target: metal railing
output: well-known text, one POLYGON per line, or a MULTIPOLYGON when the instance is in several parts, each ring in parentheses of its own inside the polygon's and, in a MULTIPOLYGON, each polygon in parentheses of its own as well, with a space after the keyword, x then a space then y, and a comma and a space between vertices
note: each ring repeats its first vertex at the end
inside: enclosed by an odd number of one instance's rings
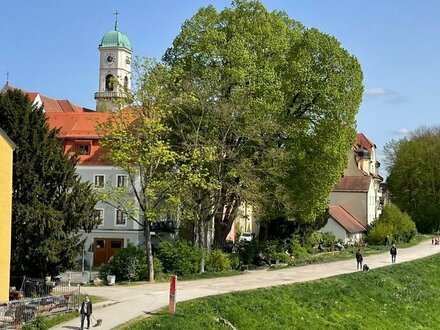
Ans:
POLYGON ((38 316, 48 316, 61 313, 68 313, 78 310, 81 302, 80 291, 80 285, 67 282, 54 282, 34 279, 24 278, 19 290, 12 290, 12 299, 7 303, 0 305, 0 329, 13 329, 22 324, 31 323, 34 318, 38 316))

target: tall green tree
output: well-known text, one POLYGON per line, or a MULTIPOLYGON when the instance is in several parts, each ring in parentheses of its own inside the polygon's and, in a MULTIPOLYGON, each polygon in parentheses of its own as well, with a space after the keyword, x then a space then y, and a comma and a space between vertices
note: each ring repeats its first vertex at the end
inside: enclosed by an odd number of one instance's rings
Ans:
POLYGON ((178 165, 181 156, 171 148, 169 140, 169 128, 164 124, 167 113, 165 109, 159 107, 156 100, 161 95, 161 87, 158 83, 159 78, 164 74, 159 66, 147 60, 143 62, 135 63, 135 72, 139 70, 144 76, 139 77, 135 74, 133 80, 135 84, 132 91, 127 91, 127 100, 132 106, 114 114, 107 122, 97 126, 102 136, 100 142, 102 147, 106 149, 105 159, 128 174, 128 187, 108 187, 100 197, 103 201, 125 212, 130 219, 139 224, 143 231, 146 244, 146 260, 148 267, 148 281, 154 281, 154 271, 152 247, 151 227, 152 223, 159 221, 168 215, 178 216, 178 206, 180 202, 180 196, 182 172, 178 165))
POLYGON ((0 94, 0 125, 17 146, 14 154, 13 173, 12 220, 12 245, 11 274, 33 276, 57 275, 62 271, 73 266, 76 258, 83 248, 84 242, 78 232, 81 228, 89 232, 96 224, 93 212, 96 200, 89 184, 82 182, 75 171, 77 157, 65 155, 56 136, 57 131, 49 129, 42 107, 32 105, 28 97, 18 90, 9 90, 0 94))
POLYGON ((424 233, 440 230, 440 174, 437 169, 440 159, 440 127, 425 127, 414 131, 409 137, 397 141, 393 140, 385 146, 385 150, 387 165, 387 169, 389 174, 387 181, 391 199, 401 210, 409 214, 416 224, 418 231, 424 233))
POLYGON ((233 1, 232 7, 219 12, 212 6, 204 7, 182 25, 182 30, 164 56, 163 63, 169 71, 158 99, 171 115, 170 123, 174 137, 173 146, 190 156, 196 150, 214 150, 214 157, 203 164, 209 174, 205 179, 214 186, 202 188, 195 186, 194 200, 201 210, 210 210, 199 216, 205 224, 214 219, 215 227, 215 244, 221 245, 229 231, 244 199, 260 211, 260 217, 269 219, 280 215, 303 221, 312 221, 326 209, 328 196, 344 169, 347 151, 353 142, 355 134, 355 117, 360 104, 363 90, 361 69, 357 60, 341 47, 336 39, 315 29, 308 29, 282 12, 269 13, 259 1, 233 1))

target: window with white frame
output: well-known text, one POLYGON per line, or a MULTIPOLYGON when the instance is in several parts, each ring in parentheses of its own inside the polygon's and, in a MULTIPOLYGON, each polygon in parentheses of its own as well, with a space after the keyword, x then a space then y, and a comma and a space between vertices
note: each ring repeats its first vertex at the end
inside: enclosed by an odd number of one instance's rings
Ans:
POLYGON ((104 221, 104 209, 95 209, 94 212, 94 219, 98 224, 99 225, 103 225, 104 221))
POLYGON ((117 175, 117 187, 126 187, 127 185, 127 175, 117 175))
POLYGON ((120 226, 125 226, 127 223, 127 214, 121 210, 117 209, 119 210, 116 210, 116 218, 115 225, 120 226))
POLYGON ((94 175, 94 187, 99 188, 103 188, 104 186, 105 180, 105 176, 103 175, 94 175))

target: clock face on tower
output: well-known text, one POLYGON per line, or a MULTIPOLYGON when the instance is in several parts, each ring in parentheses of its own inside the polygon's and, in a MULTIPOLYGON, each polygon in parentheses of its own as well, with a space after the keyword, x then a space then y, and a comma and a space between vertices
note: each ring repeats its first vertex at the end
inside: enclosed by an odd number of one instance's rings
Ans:
POLYGON ((115 58, 114 54, 113 53, 109 53, 105 55, 105 64, 109 65, 110 66, 114 64, 115 58))

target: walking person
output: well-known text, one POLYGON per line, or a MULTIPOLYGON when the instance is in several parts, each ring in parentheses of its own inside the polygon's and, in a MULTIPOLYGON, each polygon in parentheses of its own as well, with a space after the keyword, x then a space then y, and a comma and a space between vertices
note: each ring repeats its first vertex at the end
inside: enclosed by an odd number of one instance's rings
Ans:
POLYGON ((90 301, 88 296, 86 295, 83 302, 82 302, 80 311, 81 321, 81 330, 84 329, 84 320, 86 317, 87 321, 87 325, 86 329, 89 329, 90 327, 90 317, 92 313, 92 304, 90 301))
POLYGON ((391 260, 393 264, 396 263, 397 249, 395 245, 396 244, 393 244, 390 250, 391 260))
POLYGON ((362 270, 363 257, 361 252, 359 248, 358 251, 356 253, 357 268, 358 270, 362 270))

